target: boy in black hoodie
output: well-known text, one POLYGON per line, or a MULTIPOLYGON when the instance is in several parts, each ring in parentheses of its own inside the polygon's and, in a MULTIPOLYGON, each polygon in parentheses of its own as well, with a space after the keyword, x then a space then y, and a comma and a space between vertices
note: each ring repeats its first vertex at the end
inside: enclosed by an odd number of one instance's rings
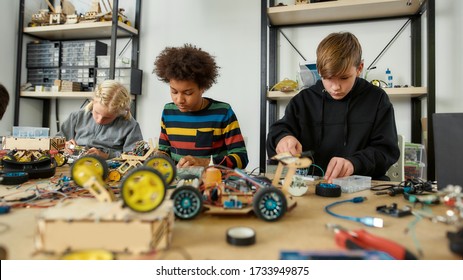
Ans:
POLYGON ((303 90, 291 100, 286 108, 284 117, 271 126, 269 132, 267 140, 267 148, 268 156, 272 157, 276 153, 289 152, 294 155, 299 154, 304 151, 313 151, 314 163, 326 171, 324 179, 330 184, 334 178, 349 176, 353 174, 369 176, 377 180, 389 180, 385 174, 389 167, 397 161, 400 155, 393 106, 384 90, 359 77, 363 69, 362 52, 361 46, 357 38, 349 32, 333 33, 322 40, 317 49, 317 68, 321 78, 315 85, 303 90))

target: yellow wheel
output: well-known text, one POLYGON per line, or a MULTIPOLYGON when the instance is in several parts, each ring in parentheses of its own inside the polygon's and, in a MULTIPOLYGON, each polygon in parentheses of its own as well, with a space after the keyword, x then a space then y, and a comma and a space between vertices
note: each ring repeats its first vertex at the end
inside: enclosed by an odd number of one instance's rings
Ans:
POLYGON ((110 181, 118 182, 120 181, 122 176, 120 172, 116 170, 112 170, 109 172, 108 179, 110 181))
POLYGON ((67 163, 67 159, 65 155, 63 153, 59 152, 60 153, 55 154, 53 157, 58 167, 60 167, 67 163))
POLYGON ((166 184, 161 174, 157 171, 149 167, 142 166, 135 169, 125 176, 121 185, 121 195, 125 205, 136 212, 148 212, 157 208, 163 202, 166 192, 166 184))
POLYGON ((101 178, 105 180, 108 174, 108 167, 106 161, 100 157, 96 156, 85 156, 76 160, 73 164, 71 168, 71 176, 74 181, 77 185, 82 187, 91 177, 96 176, 101 178))
POLYGON ((50 156, 46 155, 42 155, 37 159, 38 161, 46 159, 50 159, 50 156))
POLYGON ((18 161, 17 160, 14 156, 10 155, 6 155, 4 156, 3 156, 2 160, 6 160, 14 162, 18 161))
POLYGON ((144 165, 147 166, 151 167, 160 172, 168 185, 172 183, 175 178, 176 174, 176 167, 173 161, 169 156, 161 154, 158 154, 145 161, 144 165))
POLYGON ((114 254, 112 252, 105 250, 101 250, 97 249, 99 250, 86 250, 71 252, 66 254, 61 258, 64 260, 114 260, 115 258, 114 254))

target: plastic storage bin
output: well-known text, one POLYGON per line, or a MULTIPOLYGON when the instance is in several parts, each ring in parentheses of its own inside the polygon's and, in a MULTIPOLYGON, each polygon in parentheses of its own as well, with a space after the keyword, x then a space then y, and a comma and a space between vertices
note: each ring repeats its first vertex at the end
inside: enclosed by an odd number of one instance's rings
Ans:
POLYGON ((425 146, 421 144, 411 143, 405 143, 404 160, 406 163, 407 161, 414 162, 423 162, 424 164, 424 154, 425 146))
MULTIPOLYGON (((129 68, 116 68, 114 73, 115 73, 114 79, 122 84, 129 90, 131 94, 137 95, 141 95, 142 75, 143 74, 142 70, 129 68)), ((99 84, 108 79, 109 79, 109 75, 110 69, 108 68, 97 68, 96 71, 97 72, 96 77, 97 75, 96 83, 99 84)))
POLYGON ((412 179, 422 179, 424 180, 425 169, 426 165, 422 162, 408 161, 404 163, 404 176, 405 180, 412 179))
POLYGON ((66 41, 62 42, 61 61, 61 66, 78 66, 97 67, 97 56, 103 56, 107 54, 107 44, 96 40, 82 40, 80 41, 66 41))
POLYGON ((26 67, 29 68, 58 67, 60 66, 60 50, 61 42, 38 41, 40 42, 27 43, 26 63, 26 67))
POLYGON ((351 193, 360 191, 368 189, 371 187, 371 177, 365 176, 355 175, 351 175, 353 176, 349 176, 340 178, 333 179, 333 183, 338 185, 340 186, 343 193, 351 193))

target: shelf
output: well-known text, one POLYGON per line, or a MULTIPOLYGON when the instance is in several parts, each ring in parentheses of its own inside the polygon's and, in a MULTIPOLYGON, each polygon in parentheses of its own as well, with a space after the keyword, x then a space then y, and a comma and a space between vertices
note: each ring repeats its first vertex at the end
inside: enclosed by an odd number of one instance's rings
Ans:
MULTIPOLYGON (((28 27, 24 28, 24 33, 44 39, 52 40, 89 39, 111 38, 112 26, 112 21, 106 21, 104 22, 83 22, 75 24, 52 25, 46 26, 28 27)), ((117 37, 129 37, 133 35, 138 35, 138 30, 122 22, 118 22, 117 37)))
MULTIPOLYGON (((427 94, 427 87, 408 87, 406 88, 384 88, 387 94, 392 98, 402 98, 419 97, 423 96, 427 94)), ((280 91, 269 91, 267 94, 267 98, 271 100, 288 100, 295 96, 300 91, 294 91, 285 93, 280 91)))
POLYGON ((27 97, 45 99, 61 98, 66 99, 89 99, 93 97, 93 92, 46 92, 26 91, 22 91, 20 94, 21 97, 27 97))
POLYGON ((267 13, 271 24, 277 26, 329 22, 331 23, 336 22, 358 20, 378 19, 392 17, 400 17, 413 15, 418 13, 423 0, 340 0, 334 1, 305 4, 272 7, 268 8, 267 13))

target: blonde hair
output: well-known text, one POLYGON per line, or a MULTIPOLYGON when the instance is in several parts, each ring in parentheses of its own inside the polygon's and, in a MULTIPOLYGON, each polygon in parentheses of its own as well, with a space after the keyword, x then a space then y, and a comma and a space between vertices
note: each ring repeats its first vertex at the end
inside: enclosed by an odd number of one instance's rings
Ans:
POLYGON ((349 32, 341 32, 339 33, 331 33, 320 42, 317 49, 317 68, 321 77, 324 78, 329 78, 339 76, 347 72, 351 66, 359 67, 362 61, 362 48, 356 36, 349 32))
POLYGON ((115 114, 122 116, 127 120, 131 118, 130 106, 131 104, 131 98, 130 94, 126 88, 120 83, 114 80, 105 80, 104 82, 98 85, 93 95, 93 99, 85 108, 86 112, 92 111, 94 102, 98 102, 104 106, 107 107, 110 113, 115 114))

